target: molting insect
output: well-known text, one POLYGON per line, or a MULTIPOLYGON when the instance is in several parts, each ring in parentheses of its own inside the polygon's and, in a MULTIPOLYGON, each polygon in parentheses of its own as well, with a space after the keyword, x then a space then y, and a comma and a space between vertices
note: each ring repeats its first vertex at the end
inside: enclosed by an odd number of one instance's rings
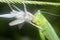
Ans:
POLYGON ((26 6, 23 2, 24 8, 25 11, 20 10, 19 8, 14 5, 11 6, 8 2, 8 4, 12 11, 8 14, 4 14, 0 15, 0 17, 8 18, 12 18, 15 17, 17 19, 9 23, 10 27, 11 26, 17 25, 22 23, 27 22, 40 29, 43 29, 41 28, 32 22, 35 17, 35 16, 31 14, 31 13, 27 11, 26 6), (12 7, 12 6, 18 10, 19 11, 14 10, 12 7))

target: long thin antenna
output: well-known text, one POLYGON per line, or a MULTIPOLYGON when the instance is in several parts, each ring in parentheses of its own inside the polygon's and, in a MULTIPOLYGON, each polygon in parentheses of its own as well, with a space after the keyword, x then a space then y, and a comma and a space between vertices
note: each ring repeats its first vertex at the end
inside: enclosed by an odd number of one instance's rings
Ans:
POLYGON ((11 6, 9 2, 9 0, 6 0, 6 1, 8 5, 12 11, 14 10, 11 6))
POLYGON ((43 13, 45 13, 51 15, 60 17, 60 15, 55 14, 44 11, 40 11, 43 13))

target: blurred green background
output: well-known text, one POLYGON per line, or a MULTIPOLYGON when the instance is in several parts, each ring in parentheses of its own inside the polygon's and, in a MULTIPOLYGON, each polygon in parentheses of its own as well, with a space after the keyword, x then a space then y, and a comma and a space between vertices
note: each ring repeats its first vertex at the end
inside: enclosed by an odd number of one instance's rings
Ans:
MULTIPOLYGON (((0 40, 18 40, 21 39, 21 38, 26 36, 26 37, 29 37, 31 40, 40 40, 39 33, 38 33, 38 29, 32 26, 31 24, 26 23, 23 25, 22 29, 19 29, 17 25, 16 26, 10 27, 8 24, 9 22, 13 21, 16 18, 6 19, 6 18, 0 18, 0 40)), ((52 14, 57 14, 57 15, 60 15, 60 6, 50 6, 50 5, 32 5, 32 4, 30 5, 30 4, 29 5, 27 4, 27 10, 30 11, 31 13, 35 13, 38 9, 41 9, 42 11, 46 11, 52 14), (33 11, 34 10, 34 11, 33 11)), ((54 29, 54 28, 57 34, 60 37, 60 17, 54 16, 53 15, 49 15, 50 14, 42 13, 46 18, 50 22, 54 29)), ((5 13, 9 13, 12 10, 9 7, 6 3, 2 3, 0 2, 0 14, 5 14, 5 13)), ((57 2, 58 3, 60 2, 60 0, 36 0, 37 1, 57 2)), ((23 8, 23 4, 18 4, 18 3, 16 3, 16 6, 19 7, 21 10, 24 10, 24 8, 23 8)), ((33 0, 32 0, 33 1, 33 0)), ((35 1, 35 0, 34 1, 35 1)))

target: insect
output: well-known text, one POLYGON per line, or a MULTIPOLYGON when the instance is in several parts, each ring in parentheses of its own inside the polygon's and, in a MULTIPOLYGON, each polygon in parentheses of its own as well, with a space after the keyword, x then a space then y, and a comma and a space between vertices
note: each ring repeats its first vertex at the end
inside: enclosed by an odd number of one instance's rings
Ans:
MULTIPOLYGON (((26 6, 23 2, 24 8, 25 11, 20 10, 19 8, 14 5, 11 6, 8 2, 8 4, 12 11, 8 14, 4 14, 0 15, 0 17, 8 18, 12 18, 15 17, 17 19, 9 23, 10 26, 14 26, 22 23, 27 22, 38 28, 42 29, 42 28, 33 23, 33 20, 35 17, 32 13, 28 12, 26 8, 26 6), (18 10, 19 11, 14 10, 12 7, 12 6, 18 10)), ((53 15, 53 14, 52 13, 52 15, 53 15)), ((38 19, 38 18, 37 17, 37 19, 38 19)))
POLYGON ((19 11, 14 10, 10 4, 8 2, 8 4, 12 11, 8 14, 1 14, 0 17, 7 18, 11 18, 15 17, 16 19, 8 24, 11 26, 13 26, 24 23, 25 22, 27 22, 40 29, 43 29, 41 28, 32 22, 35 17, 34 15, 27 11, 26 6, 23 2, 24 8, 25 11, 20 10, 19 8, 14 5, 12 6, 18 10, 19 11))

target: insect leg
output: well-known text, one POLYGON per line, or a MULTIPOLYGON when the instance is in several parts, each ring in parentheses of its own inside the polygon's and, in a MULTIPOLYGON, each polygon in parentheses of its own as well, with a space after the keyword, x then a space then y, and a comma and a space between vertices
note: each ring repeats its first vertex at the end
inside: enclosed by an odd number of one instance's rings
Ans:
POLYGON ((21 10, 17 7, 17 6, 13 5, 11 5, 19 11, 23 11, 21 10))
POLYGON ((7 18, 13 18, 15 16, 12 14, 1 14, 0 17, 7 18))
POLYGON ((29 23, 38 28, 42 30, 43 29, 39 26, 35 24, 30 21, 29 23))
POLYGON ((10 26, 12 26, 20 24, 24 22, 26 20, 22 20, 16 19, 18 20, 15 20, 9 23, 10 26))

